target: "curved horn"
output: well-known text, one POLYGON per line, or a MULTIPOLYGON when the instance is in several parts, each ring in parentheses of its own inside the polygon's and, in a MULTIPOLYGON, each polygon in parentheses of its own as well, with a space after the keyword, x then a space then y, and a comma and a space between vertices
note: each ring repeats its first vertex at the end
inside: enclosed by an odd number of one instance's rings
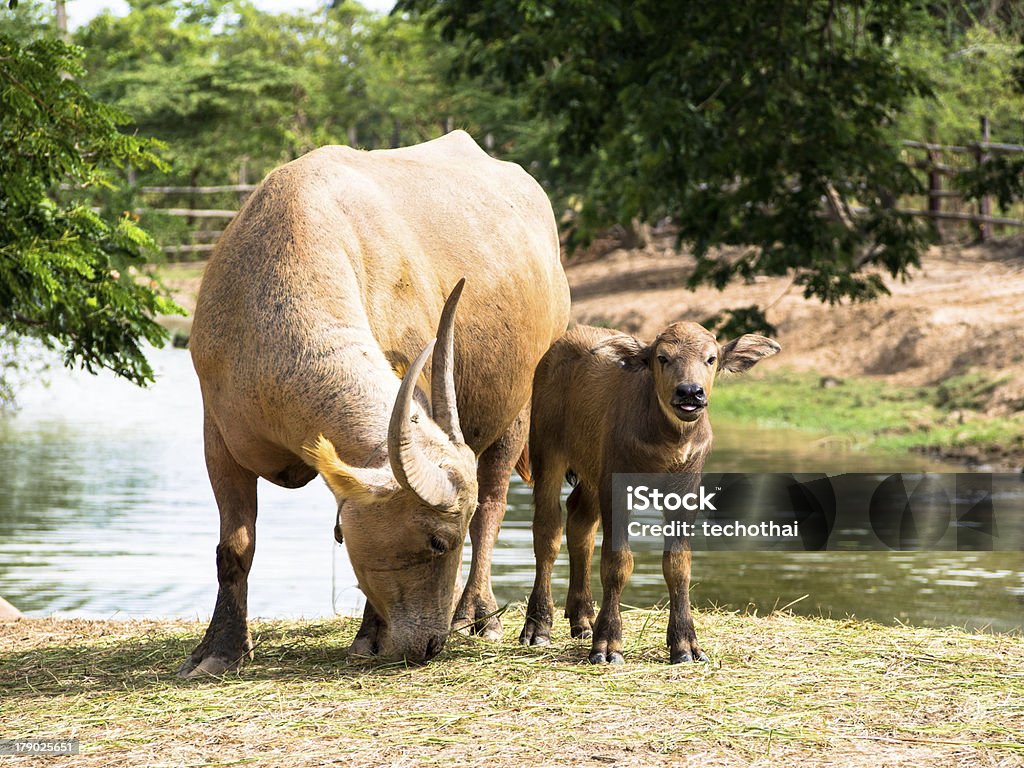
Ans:
POLYGON ((465 442, 460 426, 457 407, 454 376, 454 313, 466 281, 463 277, 457 283, 446 301, 438 324, 437 343, 432 363, 431 380, 431 402, 434 421, 439 425, 453 443, 460 444, 465 442))
POLYGON ((400 485, 413 493, 426 505, 438 509, 448 508, 456 502, 457 490, 445 471, 428 458, 416 442, 416 437, 412 428, 413 418, 411 411, 415 387, 427 357, 434 348, 437 340, 431 340, 409 368, 402 381, 391 416, 388 433, 388 451, 391 468, 400 485))

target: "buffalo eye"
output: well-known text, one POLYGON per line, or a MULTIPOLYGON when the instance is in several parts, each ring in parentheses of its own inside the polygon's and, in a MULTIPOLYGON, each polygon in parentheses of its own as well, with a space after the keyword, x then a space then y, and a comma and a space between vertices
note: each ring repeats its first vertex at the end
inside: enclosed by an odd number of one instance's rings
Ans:
POLYGON ((717 359, 718 358, 714 355, 710 355, 712 356, 709 356, 706 362, 707 365, 712 365, 716 363, 717 359))
POLYGON ((430 535, 430 547, 436 555, 445 555, 449 550, 449 545, 441 538, 435 535, 430 535))
POLYGON ((668 361, 668 359, 665 355, 659 354, 657 357, 658 362, 662 365, 667 365, 668 361))

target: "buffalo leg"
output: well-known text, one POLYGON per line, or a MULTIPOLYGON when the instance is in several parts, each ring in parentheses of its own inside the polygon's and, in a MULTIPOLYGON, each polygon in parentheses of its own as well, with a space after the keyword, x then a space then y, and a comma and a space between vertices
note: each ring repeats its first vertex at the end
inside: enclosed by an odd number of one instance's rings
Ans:
POLYGON ((602 603, 594 630, 591 652, 589 657, 590 663, 624 663, 621 648, 622 635, 620 605, 621 593, 633 570, 633 556, 629 547, 628 538, 617 531, 612 513, 611 492, 609 488, 601 491, 601 513, 603 534, 601 560, 602 603))
POLYGON ((349 649, 350 654, 361 656, 373 656, 378 654, 380 649, 380 640, 385 626, 383 620, 368 600, 365 604, 363 618, 359 629, 349 649))
POLYGON ((590 583, 591 575, 591 565, 595 542, 595 534, 600 521, 599 506, 591 491, 578 484, 567 500, 567 542, 570 559, 570 580, 565 612, 565 617, 569 619, 571 636, 575 638, 591 638, 595 615, 590 583))
POLYGON ((692 661, 706 661, 707 657, 698 645, 691 610, 689 594, 691 563, 691 550, 689 541, 685 539, 666 542, 666 550, 663 555, 663 573, 669 590, 670 610, 667 634, 667 642, 671 664, 692 661))
POLYGON ((203 639, 179 669, 178 675, 190 677, 202 674, 218 674, 237 668, 243 660, 252 656, 252 640, 247 625, 247 581, 253 558, 255 545, 255 525, 257 512, 256 475, 240 466, 230 454, 212 418, 207 414, 204 426, 204 439, 207 468, 220 515, 220 541, 216 551, 216 559, 219 588, 212 619, 203 639))
POLYGON ((519 638, 522 645, 545 645, 549 643, 554 611, 551 589, 552 569, 560 548, 562 535, 562 515, 560 499, 565 466, 549 462, 544 456, 533 456, 532 460, 534 472, 534 516, 532 526, 536 568, 535 582, 527 605, 525 622, 519 638))
POLYGON ((470 526, 470 536, 472 544, 472 561, 466 584, 454 614, 451 626, 457 631, 476 634, 490 640, 498 640, 503 635, 491 584, 491 564, 493 551, 506 509, 508 488, 514 464, 521 454, 526 437, 528 418, 525 409, 502 437, 482 453, 478 466, 478 481, 479 487, 478 506, 470 526))

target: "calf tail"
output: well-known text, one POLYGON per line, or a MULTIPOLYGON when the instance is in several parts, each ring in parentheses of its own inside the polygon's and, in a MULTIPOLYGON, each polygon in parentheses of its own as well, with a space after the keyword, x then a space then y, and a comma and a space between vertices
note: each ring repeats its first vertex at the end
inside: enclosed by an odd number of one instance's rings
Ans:
POLYGON ((523 449, 515 465, 515 469, 525 483, 532 486, 533 482, 529 454, 528 443, 523 445, 523 449))

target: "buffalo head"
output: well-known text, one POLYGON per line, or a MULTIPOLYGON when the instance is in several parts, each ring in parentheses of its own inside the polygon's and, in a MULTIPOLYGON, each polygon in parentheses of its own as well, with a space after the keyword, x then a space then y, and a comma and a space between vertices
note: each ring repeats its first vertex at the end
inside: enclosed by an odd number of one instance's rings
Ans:
POLYGON ((342 533, 359 585, 382 622, 372 646, 357 650, 420 663, 430 659, 443 648, 450 628, 464 540, 477 504, 476 456, 463 439, 456 405, 454 375, 454 312, 464 281, 460 281, 444 306, 436 340, 429 342, 403 376, 390 419, 387 439, 388 465, 376 467, 353 467, 340 460, 333 444, 322 435, 306 450, 343 508, 342 533), (432 367, 431 415, 414 397, 417 382, 430 352, 435 352, 432 367))

